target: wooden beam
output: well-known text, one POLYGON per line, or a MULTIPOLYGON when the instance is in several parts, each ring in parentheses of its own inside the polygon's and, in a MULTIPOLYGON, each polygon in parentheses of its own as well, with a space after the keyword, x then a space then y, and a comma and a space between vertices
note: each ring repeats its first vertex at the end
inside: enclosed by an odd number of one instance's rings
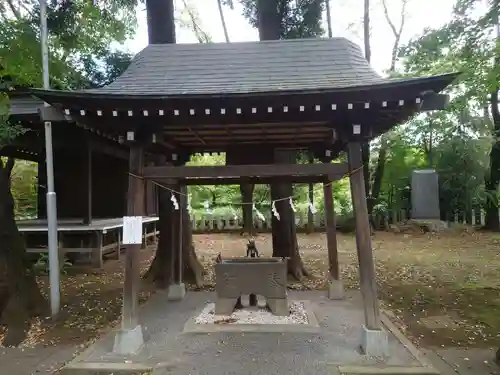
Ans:
MULTIPOLYGON (((225 127, 222 127, 219 123, 203 125, 204 124, 197 125, 194 129, 198 131, 215 131, 219 130, 224 131, 228 129, 232 131, 238 131, 252 129, 259 129, 262 127, 270 127, 274 130, 297 128, 302 129, 312 127, 329 127, 330 121, 308 121, 303 123, 289 122, 275 122, 271 123, 265 122, 256 122, 249 127, 249 124, 235 122, 222 125, 225 127)), ((177 132, 186 132, 186 126, 173 124, 164 128, 165 134, 171 134, 177 132)))
POLYGON ((35 162, 39 162, 44 160, 42 153, 28 152, 21 150, 20 150, 15 147, 5 146, 7 147, 4 147, 0 148, 0 156, 9 157, 13 157, 17 159, 24 160, 32 161, 35 162))
POLYGON ((220 143, 224 142, 231 143, 237 143, 247 141, 262 142, 264 139, 270 142, 277 141, 287 141, 288 143, 293 142, 299 137, 302 142, 310 142, 311 140, 322 141, 329 140, 328 134, 328 130, 323 130, 325 131, 314 133, 305 132, 298 134, 291 133, 271 134, 267 132, 263 132, 259 134, 235 134, 231 136, 217 135, 207 135, 199 138, 187 135, 185 136, 175 136, 175 141, 180 143, 197 141, 202 144, 205 145, 213 143, 220 143))
MULTIPOLYGON (((338 175, 340 176, 331 178, 327 176, 300 176, 278 177, 257 177, 243 178, 245 183, 256 184, 262 184, 264 185, 282 182, 299 183, 327 183, 332 179, 334 180, 341 179, 344 175, 338 175)), ((173 185, 180 182, 184 185, 190 186, 213 185, 238 185, 242 183, 242 178, 238 177, 233 177, 229 178, 225 177, 226 178, 191 178, 185 179, 155 178, 154 181, 161 185, 173 185)))
POLYGON ((256 177, 260 178, 300 176, 323 176, 333 178, 347 174, 348 168, 347 163, 322 164, 307 164, 253 165, 237 165, 215 166, 158 166, 146 167, 144 170, 144 178, 157 180, 163 178, 178 179, 215 178, 256 177))
POLYGON ((94 150, 100 153, 109 155, 110 156, 121 159, 128 160, 130 154, 126 150, 122 149, 117 143, 115 146, 108 143, 104 140, 100 139, 96 139, 94 138, 91 142, 93 146, 94 150))
POLYGON ((40 114, 41 121, 59 122, 74 121, 74 119, 70 116, 63 113, 63 112, 56 108, 52 106, 42 106, 38 108, 39 115, 40 114))
MULTIPOLYGON (((142 244, 135 244, 131 245, 126 245, 126 249, 125 272, 122 320, 122 329, 127 330, 134 330, 139 324, 138 317, 140 278, 140 260, 139 255, 142 244)), ((144 167, 144 150, 142 146, 138 144, 132 144, 130 148, 129 171, 129 181, 127 203, 127 216, 144 216, 144 180, 136 176, 142 176, 144 167)))
POLYGON ((351 191, 356 221, 356 238, 360 276, 360 282, 364 308, 366 328, 372 330, 381 330, 381 325, 379 307, 377 296, 377 290, 376 277, 372 250, 370 224, 368 214, 366 194, 363 173, 363 166, 361 154, 361 144, 356 142, 348 143, 348 158, 350 173, 351 191))

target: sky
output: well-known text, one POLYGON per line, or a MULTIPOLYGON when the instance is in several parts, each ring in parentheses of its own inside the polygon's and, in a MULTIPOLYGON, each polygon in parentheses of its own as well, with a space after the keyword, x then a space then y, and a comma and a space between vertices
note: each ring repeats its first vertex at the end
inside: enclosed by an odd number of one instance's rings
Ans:
MULTIPOLYGON (((403 44, 423 32, 426 27, 436 28, 450 20, 453 5, 456 0, 409 0, 406 9, 406 17, 401 40, 403 44)), ((334 37, 346 37, 362 46, 363 42, 362 36, 363 0, 330 0, 333 33, 334 37)), ((371 13, 371 34, 372 66, 381 73, 389 67, 394 37, 385 19, 380 0, 372 0, 371 13)), ((225 42, 224 36, 217 5, 217 0, 189 0, 189 4, 196 8, 201 19, 202 29, 210 35, 214 42, 225 42)), ((235 9, 224 8, 224 13, 231 42, 258 40, 258 32, 241 16, 242 10, 240 5, 236 4, 235 9)), ((146 12, 144 6, 137 10, 138 26, 135 37, 126 43, 125 47, 135 54, 147 46, 147 33, 146 12)), ((400 17, 402 0, 387 0, 390 16, 397 29, 400 24, 400 17)), ((178 27, 176 31, 178 43, 197 43, 196 37, 191 30, 178 27)), ((176 0, 176 9, 182 9, 182 0, 176 0)), ((326 20, 323 25, 326 31, 326 20)))

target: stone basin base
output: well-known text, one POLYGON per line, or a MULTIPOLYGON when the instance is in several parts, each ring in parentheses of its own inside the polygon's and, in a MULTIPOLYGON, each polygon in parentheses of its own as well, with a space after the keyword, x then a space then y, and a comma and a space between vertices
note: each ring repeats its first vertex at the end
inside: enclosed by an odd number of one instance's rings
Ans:
POLYGON ((265 298, 268 307, 274 315, 289 316, 289 311, 286 286, 287 278, 287 264, 286 259, 278 258, 243 258, 223 259, 215 267, 217 299, 215 305, 215 314, 220 315, 232 315, 239 298, 243 295, 259 295, 265 298))

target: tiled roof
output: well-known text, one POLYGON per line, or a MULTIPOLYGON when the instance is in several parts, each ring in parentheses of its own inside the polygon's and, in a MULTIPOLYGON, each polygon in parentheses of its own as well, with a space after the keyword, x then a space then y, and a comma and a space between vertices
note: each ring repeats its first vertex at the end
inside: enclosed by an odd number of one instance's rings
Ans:
POLYGON ((175 44, 149 45, 134 58, 129 68, 114 82, 102 88, 87 91, 112 94, 141 95, 222 94, 237 93, 254 93, 275 91, 347 88, 357 86, 386 83, 388 80, 380 76, 370 67, 358 45, 344 38, 318 39, 305 39, 253 42, 202 44, 175 44))

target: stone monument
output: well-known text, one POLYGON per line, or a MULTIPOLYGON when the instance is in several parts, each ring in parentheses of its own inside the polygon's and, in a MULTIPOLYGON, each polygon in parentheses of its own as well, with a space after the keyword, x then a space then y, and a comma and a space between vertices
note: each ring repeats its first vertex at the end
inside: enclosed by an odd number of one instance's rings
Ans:
POLYGON ((434 169, 413 170, 411 184, 412 217, 415 220, 440 220, 439 190, 438 175, 434 169))

